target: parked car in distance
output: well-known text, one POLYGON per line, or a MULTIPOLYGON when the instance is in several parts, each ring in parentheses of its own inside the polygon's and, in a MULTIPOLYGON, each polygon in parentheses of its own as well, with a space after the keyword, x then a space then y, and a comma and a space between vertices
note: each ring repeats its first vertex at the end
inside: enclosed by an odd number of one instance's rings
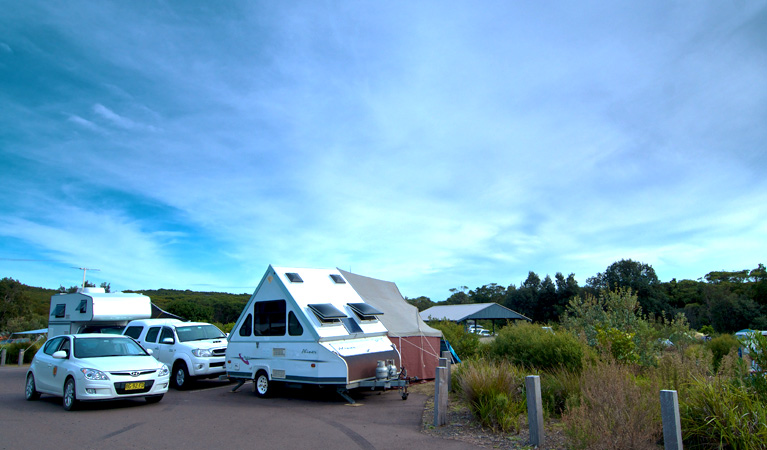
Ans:
POLYGON ((36 354, 27 373, 25 388, 25 396, 27 400, 35 400, 42 394, 62 396, 64 409, 68 411, 75 409, 80 401, 112 400, 125 398, 144 397, 148 403, 159 402, 168 389, 170 371, 167 365, 161 363, 132 339, 126 336, 102 334, 77 334, 57 336, 51 339, 36 354))
POLYGON ((195 378, 213 378, 225 373, 224 363, 227 344, 226 335, 214 325, 200 322, 184 322, 177 319, 143 319, 132 321, 128 323, 123 333, 137 340, 144 348, 152 351, 154 357, 171 368, 171 386, 178 389, 186 389, 195 378))

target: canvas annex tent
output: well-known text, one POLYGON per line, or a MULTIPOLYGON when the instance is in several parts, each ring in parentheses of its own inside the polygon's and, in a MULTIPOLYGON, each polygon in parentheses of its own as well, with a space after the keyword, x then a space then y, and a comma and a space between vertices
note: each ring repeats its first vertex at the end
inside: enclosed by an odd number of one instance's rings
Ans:
POLYGON ((420 379, 434 379, 440 353, 440 343, 442 332, 429 326, 422 320, 416 307, 406 302, 395 283, 359 275, 338 269, 343 276, 363 300, 384 313, 379 318, 388 331, 388 336, 400 352, 402 364, 407 369, 408 375, 412 377, 416 376, 420 379))

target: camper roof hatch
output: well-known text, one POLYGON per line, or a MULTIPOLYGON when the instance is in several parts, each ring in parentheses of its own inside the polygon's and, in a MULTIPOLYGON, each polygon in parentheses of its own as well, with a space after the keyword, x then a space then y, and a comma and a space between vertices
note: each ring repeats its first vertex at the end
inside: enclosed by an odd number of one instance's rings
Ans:
POLYGON ((336 308, 336 307, 329 303, 324 303, 322 304, 309 304, 308 306, 321 322, 326 323, 338 322, 340 318, 345 318, 348 316, 346 314, 336 308))
POLYGON ((384 314, 383 312, 366 303, 348 303, 348 306, 363 320, 373 320, 377 318, 375 316, 384 314))

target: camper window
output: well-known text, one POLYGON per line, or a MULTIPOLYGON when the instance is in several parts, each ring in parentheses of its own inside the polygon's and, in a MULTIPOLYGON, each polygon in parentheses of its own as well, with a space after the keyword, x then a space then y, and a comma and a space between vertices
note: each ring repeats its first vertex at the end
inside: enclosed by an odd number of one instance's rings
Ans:
POLYGON ((61 318, 65 317, 66 305, 67 304, 57 304, 55 308, 54 313, 53 315, 57 318, 61 318))
POLYGON ((288 331, 290 336, 299 336, 303 335, 303 328, 299 321, 294 312, 290 311, 288 317, 288 331))
POLYGON ((309 304, 308 306, 312 312, 313 312, 322 324, 327 324, 340 323, 340 319, 347 317, 346 314, 337 309, 336 307, 329 303, 322 304, 309 304))
POLYGON ((355 313, 361 320, 376 320, 376 316, 384 313, 381 311, 366 303, 349 303, 348 305, 355 313))
POLYGON ((77 308, 80 313, 86 313, 87 311, 87 301, 84 299, 80 301, 80 303, 77 308))
POLYGON ((251 336, 252 334, 252 325, 253 319, 251 314, 248 314, 248 315, 241 326, 239 331, 239 335, 242 336, 251 336))
POLYGON ((286 331, 286 304, 285 300, 275 300, 271 301, 256 302, 254 305, 254 327, 253 331, 255 336, 284 336, 286 331))
POLYGON ((148 331, 145 340, 146 342, 155 343, 157 339, 157 337, 161 328, 159 327, 151 327, 148 331))

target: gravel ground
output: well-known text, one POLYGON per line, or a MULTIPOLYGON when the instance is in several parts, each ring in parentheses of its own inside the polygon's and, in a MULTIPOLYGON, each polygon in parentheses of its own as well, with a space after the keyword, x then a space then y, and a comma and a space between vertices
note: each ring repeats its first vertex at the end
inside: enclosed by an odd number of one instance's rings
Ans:
MULTIPOLYGON (((537 448, 529 445, 529 433, 526 416, 523 420, 518 434, 502 433, 497 433, 490 429, 484 428, 479 425, 466 405, 451 395, 448 400, 448 409, 447 424, 439 427, 433 427, 434 415, 434 382, 426 382, 410 386, 409 391, 425 394, 429 396, 425 406, 422 418, 422 431, 426 434, 446 439, 451 439, 461 441, 488 448, 511 450, 537 448)), ((547 421, 544 433, 544 445, 539 448, 543 450, 567 450, 565 436, 560 422, 547 421)))

